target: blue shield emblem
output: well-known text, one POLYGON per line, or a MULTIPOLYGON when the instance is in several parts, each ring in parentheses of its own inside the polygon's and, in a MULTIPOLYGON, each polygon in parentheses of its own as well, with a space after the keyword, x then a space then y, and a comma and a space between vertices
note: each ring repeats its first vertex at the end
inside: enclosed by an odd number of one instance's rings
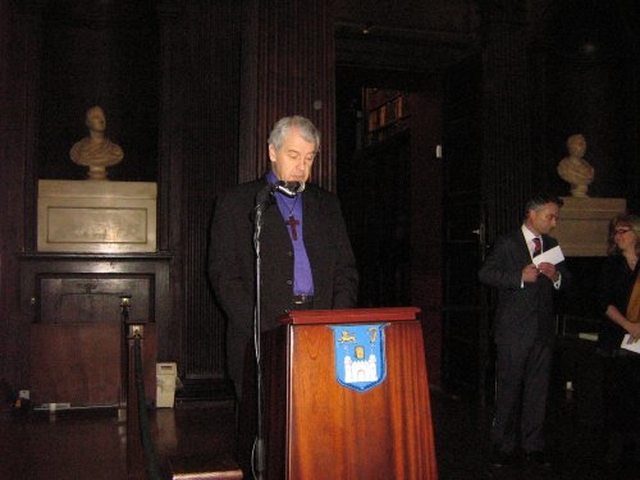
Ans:
POLYGON ((362 392, 370 389, 384 381, 386 374, 386 368, 384 346, 384 328, 386 324, 359 324, 355 325, 339 325, 330 327, 334 333, 334 346, 337 378, 339 383, 348 388, 362 392))

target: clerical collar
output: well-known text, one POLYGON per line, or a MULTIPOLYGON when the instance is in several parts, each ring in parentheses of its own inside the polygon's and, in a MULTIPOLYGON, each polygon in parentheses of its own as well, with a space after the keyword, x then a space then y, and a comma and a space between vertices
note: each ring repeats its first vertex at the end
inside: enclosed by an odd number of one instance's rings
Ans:
POLYGON ((266 181, 271 185, 275 185, 279 180, 273 171, 269 171, 266 176, 266 181))

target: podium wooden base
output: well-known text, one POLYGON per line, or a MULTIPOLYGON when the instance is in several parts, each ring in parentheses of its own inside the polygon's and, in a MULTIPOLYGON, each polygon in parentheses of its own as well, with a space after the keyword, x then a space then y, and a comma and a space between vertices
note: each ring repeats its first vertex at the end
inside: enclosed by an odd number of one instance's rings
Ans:
POLYGON ((267 478, 297 480, 373 479, 436 480, 437 473, 426 365, 421 324, 415 317, 420 310, 413 308, 291 312, 284 326, 270 333, 266 339, 265 352, 267 478), (365 391, 357 391, 346 387, 338 381, 334 343, 334 331, 330 326, 345 325, 345 331, 349 332, 349 325, 364 324, 384 324, 386 376, 382 382, 365 391))

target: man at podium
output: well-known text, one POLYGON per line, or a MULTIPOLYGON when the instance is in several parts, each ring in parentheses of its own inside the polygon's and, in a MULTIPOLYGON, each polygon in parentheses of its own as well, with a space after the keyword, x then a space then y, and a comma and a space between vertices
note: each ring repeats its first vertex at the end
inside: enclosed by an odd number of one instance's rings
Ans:
POLYGON ((271 171, 260 179, 232 187, 218 199, 211 230, 209 272, 216 297, 228 318, 227 352, 229 375, 240 392, 245 349, 252 336, 256 283, 254 240, 256 197, 266 189, 274 191, 268 196, 261 233, 261 315, 263 331, 277 327, 277 317, 293 309, 318 309, 351 308, 356 306, 358 277, 354 257, 337 197, 316 185, 308 182, 320 143, 320 134, 312 122, 300 115, 280 119, 275 125, 268 139, 271 171), (292 195, 273 187, 279 183, 291 185, 292 195))
POLYGON ((250 361, 254 354, 251 341, 254 329, 254 310, 258 301, 256 276, 260 275, 260 321, 261 332, 278 327, 277 318, 291 310, 354 308, 357 302, 358 276, 354 257, 338 199, 335 195, 308 181, 320 146, 320 133, 311 121, 301 116, 281 118, 274 126, 268 138, 268 148, 271 170, 262 178, 232 187, 217 200, 210 234, 209 273, 216 298, 227 317, 227 367, 238 397, 242 397, 245 378, 250 380, 254 372, 242 372, 255 363, 250 361), (261 220, 260 225, 255 224, 259 212, 261 220), (259 244, 256 249, 256 232, 259 244), (258 252, 260 263, 256 262, 258 252))

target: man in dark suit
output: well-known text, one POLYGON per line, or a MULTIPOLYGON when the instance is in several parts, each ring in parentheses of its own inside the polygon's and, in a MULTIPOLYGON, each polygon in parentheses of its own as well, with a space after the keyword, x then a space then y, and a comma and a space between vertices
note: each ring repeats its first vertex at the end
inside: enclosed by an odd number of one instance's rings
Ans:
POLYGON ((312 122, 301 116, 281 118, 273 128, 268 140, 271 171, 261 179, 235 186, 219 198, 215 210, 211 231, 209 266, 210 277, 216 297, 228 318, 227 333, 227 350, 228 370, 238 392, 242 389, 242 373, 245 349, 253 334, 254 307, 256 303, 256 283, 254 238, 256 198, 261 193, 266 200, 260 234, 261 280, 261 324, 263 331, 277 327, 277 317, 295 309, 327 309, 356 307, 358 278, 354 257, 337 197, 315 185, 307 183, 320 145, 320 134, 312 122), (302 191, 291 197, 277 190, 271 195, 263 195, 279 182, 300 182, 302 191))
POLYGON ((496 390, 495 409, 491 435, 493 449, 491 461, 492 465, 498 467, 511 462, 519 445, 528 462, 547 468, 551 464, 546 453, 543 432, 556 326, 554 311, 555 292, 566 287, 570 277, 563 261, 557 264, 534 261, 535 256, 558 245, 556 240, 548 235, 556 225, 563 200, 555 196, 540 193, 529 200, 525 208, 525 219, 520 228, 499 238, 479 272, 480 282, 497 289, 498 296, 493 331, 496 348, 496 390))
POLYGON ((260 250, 260 330, 264 332, 276 328, 278 317, 292 310, 354 308, 357 302, 358 278, 354 257, 337 197, 316 185, 307 183, 320 145, 320 134, 312 122, 300 115, 280 119, 274 126, 268 139, 271 170, 264 178, 233 187, 218 199, 211 228, 209 259, 209 273, 216 298, 227 317, 227 367, 240 401, 238 425, 238 458, 247 475, 250 468, 251 435, 256 433, 256 355, 251 340, 254 334, 254 312, 256 305, 256 252, 253 235, 259 230, 260 250), (256 215, 261 212, 261 226, 256 230, 256 215))

